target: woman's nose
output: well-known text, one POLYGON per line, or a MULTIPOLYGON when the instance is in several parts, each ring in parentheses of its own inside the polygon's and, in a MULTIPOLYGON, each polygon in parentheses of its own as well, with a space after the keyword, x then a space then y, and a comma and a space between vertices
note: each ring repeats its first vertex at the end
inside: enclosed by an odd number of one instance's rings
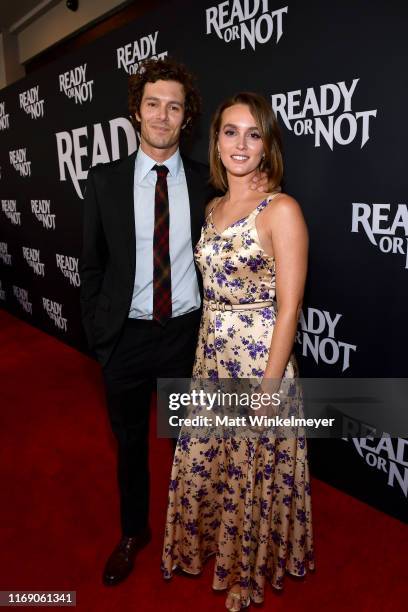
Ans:
POLYGON ((244 135, 241 135, 238 137, 237 148, 242 149, 246 148, 246 140, 244 135))

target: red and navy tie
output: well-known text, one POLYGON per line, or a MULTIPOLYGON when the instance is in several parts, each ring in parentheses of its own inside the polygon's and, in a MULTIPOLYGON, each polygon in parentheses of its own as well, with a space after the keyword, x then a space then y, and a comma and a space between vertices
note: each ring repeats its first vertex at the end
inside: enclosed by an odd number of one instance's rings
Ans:
POLYGON ((152 168, 157 172, 157 179, 155 191, 155 222, 153 242, 153 261, 154 265, 153 274, 153 319, 163 326, 172 315, 171 284, 171 273, 169 243, 169 207, 167 183, 167 178, 168 168, 163 165, 156 165, 152 168))

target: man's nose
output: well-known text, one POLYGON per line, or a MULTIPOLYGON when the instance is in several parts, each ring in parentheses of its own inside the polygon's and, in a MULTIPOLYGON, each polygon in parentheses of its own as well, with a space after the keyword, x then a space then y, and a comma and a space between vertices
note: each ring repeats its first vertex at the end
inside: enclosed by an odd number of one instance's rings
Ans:
POLYGON ((159 106, 159 116, 161 120, 166 120, 168 116, 168 112, 167 105, 164 104, 159 106))

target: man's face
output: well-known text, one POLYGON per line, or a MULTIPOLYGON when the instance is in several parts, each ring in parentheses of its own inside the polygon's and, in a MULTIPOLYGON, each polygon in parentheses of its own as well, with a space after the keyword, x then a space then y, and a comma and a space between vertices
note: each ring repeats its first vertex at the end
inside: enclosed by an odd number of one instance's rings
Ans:
POLYGON ((140 122, 141 142, 144 150, 148 153, 154 149, 167 150, 171 153, 177 149, 184 120, 185 100, 185 94, 183 85, 175 81, 159 80, 153 83, 148 82, 145 86, 140 106, 140 113, 136 113, 136 118, 140 122))

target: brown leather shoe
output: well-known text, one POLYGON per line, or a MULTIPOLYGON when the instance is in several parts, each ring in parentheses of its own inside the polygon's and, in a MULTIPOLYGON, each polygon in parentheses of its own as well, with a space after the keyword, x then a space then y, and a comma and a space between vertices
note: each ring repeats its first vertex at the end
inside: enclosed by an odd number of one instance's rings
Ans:
POLYGON ((114 586, 125 580, 132 570, 134 565, 134 560, 138 551, 142 549, 151 540, 151 532, 149 528, 134 537, 123 537, 108 559, 103 574, 103 582, 105 586, 114 586))

